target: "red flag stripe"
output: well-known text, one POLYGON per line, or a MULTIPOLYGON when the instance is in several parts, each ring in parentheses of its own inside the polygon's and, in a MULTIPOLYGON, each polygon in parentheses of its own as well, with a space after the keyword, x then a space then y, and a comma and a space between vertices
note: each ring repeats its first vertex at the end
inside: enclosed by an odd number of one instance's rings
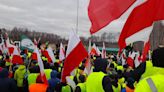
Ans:
POLYGON ((88 54, 81 41, 78 43, 78 44, 71 52, 67 57, 64 62, 64 68, 62 74, 62 81, 65 82, 66 75, 67 76, 71 75, 70 74, 73 70, 74 69, 79 66, 80 62, 82 62, 83 59, 88 56, 88 54))

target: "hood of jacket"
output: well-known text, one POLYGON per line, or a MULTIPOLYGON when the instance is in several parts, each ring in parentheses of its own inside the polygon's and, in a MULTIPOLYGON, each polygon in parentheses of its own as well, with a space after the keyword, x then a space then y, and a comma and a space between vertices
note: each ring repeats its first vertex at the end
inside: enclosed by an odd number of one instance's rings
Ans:
POLYGON ((58 72, 54 70, 51 72, 51 78, 53 79, 57 77, 58 72))

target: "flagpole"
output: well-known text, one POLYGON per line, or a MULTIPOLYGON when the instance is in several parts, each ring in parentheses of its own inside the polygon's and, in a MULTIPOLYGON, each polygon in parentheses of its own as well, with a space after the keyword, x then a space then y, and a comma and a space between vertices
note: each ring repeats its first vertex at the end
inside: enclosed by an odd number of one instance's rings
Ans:
POLYGON ((77 0, 77 11, 76 24, 76 34, 78 34, 78 24, 79 20, 78 15, 79 17, 79 0, 77 0))

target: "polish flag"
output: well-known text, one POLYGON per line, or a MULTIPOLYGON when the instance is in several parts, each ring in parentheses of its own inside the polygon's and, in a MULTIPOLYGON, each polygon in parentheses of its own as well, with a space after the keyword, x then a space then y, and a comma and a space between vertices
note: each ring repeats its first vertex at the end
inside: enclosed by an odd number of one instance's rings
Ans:
POLYGON ((97 53, 99 57, 101 54, 102 54, 98 47, 97 48, 97 53))
POLYGON ((9 38, 7 33, 5 34, 6 40, 6 44, 5 42, 6 47, 8 50, 7 49, 8 54, 12 56, 12 63, 15 64, 23 64, 23 60, 20 55, 20 53, 18 49, 15 45, 10 44, 9 38))
POLYGON ((80 38, 74 33, 73 32, 70 36, 68 44, 68 46, 66 54, 66 58, 64 62, 64 67, 62 73, 62 82, 66 82, 65 80, 67 75, 68 77, 72 71, 77 67, 79 66, 79 65, 82 61, 84 59, 88 56, 88 54, 81 41, 80 42, 80 38))
POLYGON ((90 29, 90 33, 92 34, 100 30, 104 27, 106 26, 113 21, 117 19, 132 5, 136 0, 90 0, 90 2, 88 8, 88 15, 90 20, 92 24, 91 28, 90 29))
POLYGON ((62 61, 65 59, 65 51, 62 43, 60 43, 60 49, 59 56, 59 60, 62 61))
POLYGON ((51 47, 48 47, 47 51, 50 58, 53 63, 56 62, 56 61, 53 51, 51 47))
POLYGON ((146 61, 147 55, 149 55, 150 45, 150 41, 146 41, 148 42, 144 43, 144 48, 142 54, 142 62, 146 61))
POLYGON ((91 55, 90 56, 91 48, 91 40, 89 40, 88 55, 88 57, 86 61, 85 66, 84 73, 88 74, 88 76, 91 72, 91 61, 90 63, 91 55))
POLYGON ((98 55, 97 52, 97 48, 95 44, 93 44, 93 45, 90 52, 91 55, 98 55))
POLYGON ((164 19, 164 15, 163 11, 164 7, 164 0, 147 0, 147 1, 143 3, 135 8, 133 10, 126 22, 119 38, 119 39, 118 43, 120 48, 120 53, 122 49, 126 47, 129 43, 132 43, 138 41, 143 41, 145 44, 148 43, 150 35, 152 31, 153 26, 152 26, 154 22, 155 21, 162 20, 164 19))
POLYGON ((41 51, 44 56, 48 59, 48 63, 52 63, 52 60, 50 56, 48 51, 47 50, 43 50, 41 51))
POLYGON ((106 52, 105 43, 103 42, 102 54, 102 58, 106 58, 106 52))
POLYGON ((99 49, 97 48, 95 43, 94 43, 91 49, 90 54, 94 56, 94 55, 99 56, 101 53, 99 49))
POLYGON ((48 80, 47 82, 46 76, 44 72, 44 68, 43 61, 42 60, 38 49, 36 45, 34 51, 34 53, 36 53, 37 54, 38 64, 40 68, 40 72, 41 76, 43 82, 48 85, 48 80))
POLYGON ((15 49, 14 50, 12 54, 11 53, 12 59, 12 63, 15 64, 23 64, 23 60, 20 55, 20 52, 19 52, 17 47, 15 46, 11 47, 15 49))

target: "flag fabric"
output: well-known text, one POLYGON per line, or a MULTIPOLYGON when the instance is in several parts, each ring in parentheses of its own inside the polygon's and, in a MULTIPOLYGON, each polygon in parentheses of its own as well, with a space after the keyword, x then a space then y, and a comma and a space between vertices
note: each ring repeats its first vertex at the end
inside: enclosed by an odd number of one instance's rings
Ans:
POLYGON ((120 36, 119 39, 118 43, 120 48, 120 51, 124 48, 131 42, 131 43, 137 41, 142 41, 147 42, 149 38, 151 31, 152 31, 151 28, 154 21, 162 20, 164 19, 164 15, 163 11, 164 7, 164 0, 147 0, 146 2, 134 8, 134 9, 128 18, 124 26, 120 36))
POLYGON ((110 23, 114 20, 117 19, 130 7, 136 0, 90 0, 90 2, 88 8, 88 15, 92 25, 90 29, 90 33, 92 34, 98 31, 109 24, 110 23))
POLYGON ((147 55, 149 54, 150 46, 150 41, 144 43, 144 48, 142 54, 142 60, 143 62, 146 61, 147 55))
POLYGON ((134 62, 135 53, 131 52, 129 52, 129 54, 127 58, 126 62, 130 67, 134 68, 135 67, 134 62))
POLYGON ((33 42, 27 37, 23 35, 22 37, 21 35, 21 41, 20 46, 21 50, 23 50, 27 49, 31 52, 35 51, 34 50, 34 46, 35 47, 33 42))
POLYGON ((101 52, 97 46, 97 55, 100 56, 101 54, 101 52))
MULTIPOLYGON (((47 58, 48 62, 48 63, 52 63, 52 58, 50 57, 50 53, 46 50, 42 50, 41 53, 42 51, 42 55, 43 55, 47 58)), ((52 53, 51 52, 51 54, 52 54, 52 53)))
POLYGON ((53 51, 51 47, 48 47, 47 51, 50 58, 53 63, 57 62, 56 61, 53 51))
POLYGON ((23 60, 21 56, 20 57, 20 52, 19 52, 17 47, 15 46, 13 46, 14 50, 12 54, 11 52, 12 59, 12 63, 15 64, 23 64, 23 60))
POLYGON ((91 55, 98 55, 97 50, 97 48, 95 44, 93 44, 93 45, 90 52, 91 55))
POLYGON ((12 57, 11 61, 12 61, 13 64, 23 64, 23 60, 20 55, 20 52, 19 52, 17 47, 14 45, 10 44, 10 41, 7 33, 5 34, 6 42, 5 43, 7 50, 8 55, 11 55, 12 57))
POLYGON ((94 55, 99 56, 100 56, 101 52, 100 51, 96 45, 95 43, 94 43, 91 49, 90 54, 94 56, 94 55))
POLYGON ((67 52, 66 53, 66 58, 64 62, 64 67, 62 73, 62 82, 66 82, 65 78, 67 77, 65 76, 69 76, 72 71, 77 67, 79 66, 79 65, 82 61, 82 60, 88 56, 88 54, 81 41, 80 42, 80 38, 73 32, 74 33, 71 33, 68 44, 67 52))
POLYGON ((42 60, 38 49, 36 45, 34 48, 34 51, 37 55, 38 63, 40 70, 41 77, 43 82, 48 85, 48 80, 47 82, 46 76, 44 72, 43 60, 42 62, 42 60))
POLYGON ((140 54, 138 50, 136 53, 135 51, 135 57, 134 61, 135 67, 136 69, 140 64, 141 62, 139 58, 140 56, 140 54))
POLYGON ((88 57, 86 61, 84 72, 89 75, 91 72, 91 61, 90 63, 91 55, 90 56, 91 48, 91 40, 89 40, 88 53, 88 57))
POLYGON ((60 47, 59 56, 59 60, 62 61, 65 59, 65 51, 62 43, 60 43, 60 47))
POLYGON ((106 52, 105 43, 103 42, 102 54, 102 58, 106 58, 106 52))
POLYGON ((31 56, 31 59, 34 60, 38 61, 37 56, 37 55, 34 51, 31 56))

